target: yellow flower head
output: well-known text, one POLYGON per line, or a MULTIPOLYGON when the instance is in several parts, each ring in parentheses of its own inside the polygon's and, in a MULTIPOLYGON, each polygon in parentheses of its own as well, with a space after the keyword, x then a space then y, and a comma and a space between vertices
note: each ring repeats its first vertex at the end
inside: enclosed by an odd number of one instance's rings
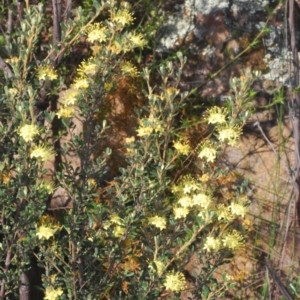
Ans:
POLYGON ((177 273, 173 271, 174 272, 170 272, 166 275, 166 279, 164 284, 165 288, 174 292, 179 292, 186 289, 186 282, 183 273, 179 272, 177 272, 177 273))
POLYGON ((123 236, 125 232, 125 228, 120 226, 121 225, 118 225, 114 228, 113 233, 116 238, 118 238, 123 236))
POLYGON ((117 214, 113 214, 110 218, 110 221, 111 223, 121 225, 121 219, 117 214))
POLYGON ((174 207, 173 209, 174 217, 175 219, 186 218, 187 214, 188 216, 189 210, 187 207, 174 207))
POLYGON ((80 95, 80 91, 76 89, 69 89, 65 91, 64 91, 60 100, 61 101, 63 105, 67 106, 74 105, 77 101, 77 97, 80 95))
POLYGON ((51 286, 47 286, 49 287, 46 287, 45 291, 45 295, 44 300, 57 300, 59 296, 60 297, 63 293, 63 290, 61 288, 55 289, 51 286))
POLYGON ((45 239, 47 240, 53 236, 58 229, 58 227, 51 226, 51 227, 43 225, 41 225, 38 229, 36 236, 40 239, 45 239))
POLYGON ((178 204, 179 204, 183 207, 192 207, 194 205, 193 200, 190 196, 184 195, 178 200, 178 204))
POLYGON ((43 66, 39 67, 37 74, 38 79, 41 80, 47 80, 45 79, 54 80, 58 78, 58 77, 55 71, 48 66, 43 66))
POLYGON ((117 23, 122 26, 129 25, 133 23, 134 18, 131 13, 130 13, 128 9, 120 9, 122 10, 118 10, 111 18, 112 21, 116 23, 117 23))
POLYGON ((206 209, 208 208, 212 201, 211 197, 206 195, 202 193, 198 193, 193 196, 193 203, 194 205, 198 205, 203 208, 206 209))
POLYGON ((142 125, 135 131, 137 131, 137 135, 141 137, 143 137, 146 136, 144 137, 150 136, 153 131, 153 128, 149 126, 142 125))
POLYGON ((218 139, 222 142, 226 142, 231 146, 235 146, 242 132, 241 127, 237 125, 230 125, 228 124, 224 126, 220 126, 218 129, 218 139))
POLYGON ((78 75, 82 77, 95 75, 97 71, 97 64, 93 62, 94 61, 90 59, 87 61, 83 61, 79 66, 77 70, 78 75))
POLYGON ((75 111, 74 107, 60 107, 58 111, 57 110, 56 114, 60 120, 60 118, 72 118, 74 116, 75 112, 75 111))
POLYGON ((244 245, 244 239, 243 237, 238 231, 234 230, 231 232, 229 232, 225 234, 222 240, 223 246, 226 247, 231 248, 229 249, 235 250, 239 248, 244 245))
POLYGON ((142 34, 130 34, 129 37, 129 42, 131 43, 132 47, 133 48, 137 47, 142 48, 146 45, 146 41, 143 36, 142 34))
POLYGON ((165 217, 153 216, 155 217, 152 217, 148 219, 150 224, 153 225, 161 230, 165 229, 166 227, 166 221, 165 217))
POLYGON ((177 141, 174 143, 174 147, 178 152, 180 154, 185 155, 189 155, 191 151, 191 149, 189 145, 188 144, 181 141, 177 141))
POLYGON ((136 77, 140 74, 139 73, 137 69, 133 64, 128 61, 124 62, 123 62, 121 66, 121 70, 123 75, 126 76, 136 77))
POLYGON ((205 182, 204 183, 209 181, 210 177, 209 174, 205 173, 207 174, 204 174, 199 178, 201 182, 205 182))
MULTIPOLYGON (((161 276, 164 269, 165 265, 164 263, 158 260, 154 260, 153 262, 156 266, 157 271, 156 269, 158 275, 161 276)), ((152 271, 156 271, 155 270, 151 264, 150 263, 149 267, 152 271)))
POLYGON ((217 150, 210 145, 208 144, 204 144, 201 148, 201 149, 198 156, 199 158, 203 159, 205 158, 207 162, 213 162, 216 158, 217 154, 217 150))
POLYGON ((219 238, 209 237, 211 236, 207 237, 206 241, 204 245, 204 248, 202 248, 208 252, 212 252, 210 251, 213 250, 217 252, 220 248, 221 246, 221 242, 219 238))
POLYGON ((30 125, 26 124, 28 125, 23 125, 19 130, 19 135, 27 142, 28 142, 32 141, 34 137, 40 133, 40 130, 37 125, 32 124, 30 125))
POLYGON ((76 90, 87 89, 89 87, 89 83, 87 79, 88 78, 82 77, 77 77, 71 85, 71 88, 76 90))
POLYGON ((12 177, 13 176, 9 173, 6 172, 0 175, 0 179, 3 183, 3 184, 7 185, 10 181, 12 177))
POLYGON ((227 112, 226 108, 222 108, 215 106, 208 110, 208 115, 207 113, 206 119, 209 124, 219 124, 226 123, 227 112))
POLYGON ((133 136, 131 137, 125 138, 125 144, 130 144, 135 142, 135 137, 133 136))
POLYGON ((87 41, 91 42, 92 43, 97 42, 102 43, 100 42, 105 42, 107 38, 106 31, 107 33, 107 27, 102 25, 101 23, 94 23, 94 24, 87 26, 86 30, 87 36, 87 41))
POLYGON ((35 146, 31 152, 30 156, 31 158, 35 158, 44 162, 50 159, 52 155, 56 154, 55 153, 49 146, 43 145, 38 145, 40 146, 35 146))
POLYGON ((44 180, 40 182, 39 186, 41 189, 45 189, 46 190, 48 194, 53 194, 54 190, 55 190, 55 186, 53 182, 52 181, 44 180))
POLYGON ((223 219, 226 221, 232 221, 234 218, 229 207, 227 207, 223 204, 219 204, 217 207, 217 210, 218 220, 222 220, 223 219))
POLYGON ((118 42, 120 41, 114 40, 110 46, 106 48, 108 49, 108 50, 117 55, 121 53, 123 50, 124 52, 124 49, 122 43, 118 42))
POLYGON ((244 218, 246 213, 247 213, 248 209, 248 199, 242 198, 239 199, 235 201, 232 201, 230 205, 231 212, 233 215, 240 216, 244 218))

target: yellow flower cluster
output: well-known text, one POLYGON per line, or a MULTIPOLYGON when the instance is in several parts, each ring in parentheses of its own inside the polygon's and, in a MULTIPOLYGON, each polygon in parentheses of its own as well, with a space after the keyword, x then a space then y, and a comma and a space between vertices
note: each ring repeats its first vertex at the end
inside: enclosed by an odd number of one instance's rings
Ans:
POLYGON ((149 224, 153 225, 161 230, 165 229, 166 227, 166 219, 165 217, 155 216, 154 217, 150 217, 149 220, 148 218, 149 224))
POLYGON ((128 9, 121 9, 116 12, 116 13, 111 16, 111 21, 120 25, 123 27, 127 25, 133 24, 134 18, 131 13, 130 13, 128 9))
POLYGON ((211 143, 205 142, 201 145, 200 150, 198 156, 198 157, 202 159, 206 159, 207 162, 214 162, 217 156, 217 151, 216 147, 214 147, 211 143))
POLYGON ((49 238, 53 237, 55 233, 59 228, 58 226, 50 225, 40 225, 38 229, 36 235, 39 239, 44 239, 48 240, 49 238))
POLYGON ((186 143, 182 141, 178 140, 179 141, 174 142, 174 147, 178 152, 180 154, 185 155, 189 155, 191 153, 191 149, 189 145, 189 144, 186 143))
POLYGON ((63 294, 63 290, 60 288, 58 288, 56 289, 51 286, 47 286, 49 287, 46 287, 45 291, 45 295, 44 300, 56 300, 63 294))
POLYGON ((178 200, 173 209, 174 217, 175 219, 184 218, 188 215, 191 208, 197 207, 200 211, 206 210, 210 207, 213 202, 212 197, 208 191, 204 191, 204 187, 202 183, 197 181, 190 176, 186 176, 181 179, 178 185, 172 186, 172 191, 176 196, 178 200))
MULTIPOLYGON (((212 124, 216 125, 217 133, 217 137, 221 143, 227 143, 231 146, 235 146, 242 132, 241 127, 237 125, 229 124, 226 120, 228 117, 228 111, 226 108, 222 108, 215 106, 209 109, 205 118, 208 124, 212 124)), ((207 161, 213 161, 216 155, 211 147, 207 148, 203 147, 199 155, 200 158, 206 157, 207 161)))
POLYGON ((50 159, 55 153, 53 149, 48 145, 37 145, 35 146, 34 146, 31 152, 30 157, 32 158, 36 158, 36 159, 41 161, 44 162, 50 159))
POLYGON ((140 74, 139 73, 137 69, 131 62, 127 61, 126 61, 121 64, 121 70, 123 75, 126 76, 136 77, 140 74))
POLYGON ((37 75, 38 79, 41 80, 46 80, 46 79, 50 80, 54 80, 58 78, 58 76, 54 70, 48 66, 41 66, 38 68, 37 75))
POLYGON ((153 132, 162 133, 164 129, 163 130, 162 122, 156 118, 152 115, 150 115, 149 118, 144 118, 141 120, 140 121, 140 127, 136 130, 138 134, 137 135, 141 137, 146 137, 150 136, 153 132))
POLYGON ((241 127, 237 125, 233 125, 227 124, 223 126, 221 126, 218 128, 218 139, 222 142, 226 142, 231 146, 235 146, 237 143, 240 136, 242 132, 241 127))
POLYGON ((215 251, 215 252, 219 251, 221 247, 232 249, 230 250, 235 250, 243 246, 244 244, 244 238, 238 231, 234 230, 230 232, 226 232, 220 239, 220 237, 216 237, 208 236, 206 240, 204 246, 203 250, 204 249, 208 252, 215 251))
MULTIPOLYGON (((154 265, 155 263, 156 269, 158 276, 161 276, 164 269, 165 265, 164 263, 158 260, 154 260, 153 263, 154 265)), ((149 263, 149 268, 153 271, 155 271, 154 267, 150 264, 149 263)))
POLYGON ((99 43, 104 42, 106 41, 108 36, 107 32, 108 28, 102 24, 100 23, 96 23, 89 25, 86 29, 87 36, 87 40, 92 43, 99 42, 99 43))
POLYGON ((173 271, 174 272, 169 272, 166 276, 165 282, 164 284, 165 288, 174 292, 178 292, 182 291, 186 289, 186 283, 185 278, 183 273, 179 272, 177 272, 177 273, 173 271))
POLYGON ((19 128, 19 134, 26 142, 30 142, 33 141, 33 138, 40 133, 40 130, 37 125, 33 124, 30 125, 26 124, 19 128))

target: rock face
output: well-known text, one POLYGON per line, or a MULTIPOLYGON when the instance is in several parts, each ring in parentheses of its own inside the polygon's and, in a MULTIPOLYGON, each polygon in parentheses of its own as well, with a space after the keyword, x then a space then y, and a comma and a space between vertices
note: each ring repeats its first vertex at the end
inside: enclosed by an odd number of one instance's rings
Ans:
MULTIPOLYGON (((233 0, 229 1, 215 0, 193 0, 177 1, 167 1, 166 10, 170 8, 173 2, 173 9, 169 14, 166 24, 161 28, 158 52, 167 52, 184 49, 188 58, 184 71, 181 87, 187 90, 198 87, 199 106, 213 98, 221 104, 222 100, 229 90, 229 78, 239 76, 245 68, 249 67, 253 70, 261 71, 263 75, 254 87, 257 91, 256 106, 260 107, 268 105, 279 89, 286 90, 292 85, 293 81, 291 74, 291 54, 287 40, 286 18, 284 4, 280 5, 275 1, 261 1, 233 0), (269 31, 261 35, 256 46, 244 51, 265 28, 269 31), (267 14, 267 9, 272 12, 271 16, 267 14)), ((292 179, 290 175, 294 165, 294 142, 286 107, 279 112, 258 108, 256 112, 245 129, 245 133, 237 147, 227 149, 222 162, 223 168, 240 172, 252 183, 252 196, 251 212, 254 216, 259 238, 254 241, 261 252, 270 253, 275 266, 279 267, 283 276, 300 267, 295 255, 300 249, 300 237, 294 230, 297 225, 295 201, 292 194, 292 179)))

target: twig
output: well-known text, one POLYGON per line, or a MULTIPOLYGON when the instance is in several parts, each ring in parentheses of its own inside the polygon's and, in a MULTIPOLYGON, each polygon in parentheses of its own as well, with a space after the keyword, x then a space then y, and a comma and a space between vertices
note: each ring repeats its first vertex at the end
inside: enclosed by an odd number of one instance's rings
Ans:
POLYGON ((289 292, 282 282, 280 278, 278 276, 275 271, 272 267, 268 259, 266 257, 265 260, 265 264, 275 283, 284 297, 288 300, 293 300, 293 299, 289 292))

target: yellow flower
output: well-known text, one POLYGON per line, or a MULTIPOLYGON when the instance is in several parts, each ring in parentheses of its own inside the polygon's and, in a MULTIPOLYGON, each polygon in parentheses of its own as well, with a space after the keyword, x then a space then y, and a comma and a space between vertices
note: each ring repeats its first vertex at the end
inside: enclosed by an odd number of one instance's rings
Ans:
POLYGON ((95 23, 93 24, 88 26, 86 30, 87 36, 88 36, 87 40, 92 43, 97 42, 105 42, 107 38, 106 31, 107 31, 107 27, 102 25, 101 23, 95 23))
POLYGON ((55 186, 53 182, 46 180, 44 180, 40 182, 39 186, 41 189, 45 189, 46 190, 48 194, 52 194, 54 192, 55 188, 55 186))
POLYGON ((97 64, 93 62, 94 61, 90 59, 87 61, 83 61, 79 66, 77 70, 77 73, 80 75, 78 76, 84 77, 88 75, 95 75, 97 71, 97 64))
POLYGON ((189 154, 191 150, 190 146, 186 143, 179 141, 177 141, 174 143, 174 147, 180 154, 185 155, 189 155, 189 154))
POLYGON ((74 81, 71 86, 71 88, 76 90, 87 89, 89 87, 89 83, 87 79, 88 78, 82 77, 77 77, 74 81))
POLYGON ((115 85, 111 82, 105 82, 104 85, 104 89, 106 92, 110 92, 114 86, 115 85))
POLYGON ((225 141, 231 146, 232 146, 236 145, 239 138, 241 134, 241 127, 237 125, 224 125, 226 126, 219 127, 218 130, 218 138, 221 142, 225 142, 225 141))
POLYGON ((48 227, 44 225, 41 225, 38 229, 38 233, 37 231, 36 236, 40 239, 45 239, 47 240, 53 236, 54 236, 54 235, 58 228, 56 227, 48 227))
POLYGON ((63 290, 61 288, 55 289, 51 286, 47 286, 49 287, 46 287, 45 291, 45 295, 44 300, 55 300, 63 294, 63 290))
POLYGON ((133 135, 132 137, 126 138, 125 139, 125 144, 130 144, 135 142, 135 138, 133 135))
MULTIPOLYGON (((161 276, 162 274, 163 269, 164 271, 165 264, 162 262, 158 260, 154 260, 153 262, 156 266, 156 270, 158 275, 161 276)), ((152 271, 156 271, 155 270, 152 265, 149 265, 149 267, 152 271)))
POLYGON ((165 217, 154 216, 156 217, 152 217, 148 219, 150 224, 153 225, 161 230, 165 229, 166 227, 166 221, 165 217))
POLYGON ((112 44, 108 47, 108 51, 109 49, 112 53, 117 54, 122 53, 120 52, 124 51, 124 48, 123 48, 121 43, 118 41, 114 40, 112 44))
POLYGON ((12 177, 12 175, 8 173, 4 173, 0 175, 0 179, 2 180, 3 184, 7 185, 10 181, 12 177))
POLYGON ((75 113, 75 109, 72 107, 60 107, 58 111, 57 110, 56 114, 60 120, 60 118, 71 118, 73 117, 75 113))
POLYGON ((129 36, 129 40, 133 45, 133 47, 138 47, 142 48, 146 45, 146 41, 143 36, 142 34, 130 34, 129 36))
POLYGON ((114 228, 113 233, 116 238, 122 237, 123 236, 125 232, 125 228, 118 225, 114 228))
POLYGON ((208 162, 213 162, 216 158, 217 153, 216 149, 211 147, 212 146, 203 146, 198 156, 198 157, 202 159, 205 158, 206 158, 207 163, 208 162))
POLYGON ((248 201, 246 199, 242 198, 236 201, 232 201, 230 205, 229 206, 233 215, 240 216, 244 218, 246 213, 247 213, 248 209, 248 201))
POLYGON ((174 207, 173 210, 174 214, 174 218, 177 219, 184 218, 188 215, 189 211, 190 210, 186 207, 174 207))
POLYGON ((137 69, 133 64, 128 61, 124 62, 123 62, 121 66, 121 70, 123 75, 127 75, 133 77, 135 77, 139 75, 139 73, 137 69))
POLYGON ((128 25, 133 23, 134 18, 131 13, 130 13, 128 9, 122 9, 118 11, 111 17, 111 19, 112 21, 122 25, 123 26, 128 25))
POLYGON ((189 196, 182 196, 178 201, 179 204, 183 207, 191 207, 195 204, 193 204, 193 199, 189 196))
POLYGON ((193 203, 194 205, 198 205, 203 208, 206 209, 208 208, 212 201, 210 197, 202 193, 200 193, 193 196, 193 203))
POLYGON ((80 91, 76 89, 69 89, 65 91, 64 92, 60 100, 65 106, 68 106, 73 105, 77 102, 77 98, 80 94, 80 91))
POLYGON ((226 108, 222 108, 215 106, 209 110, 206 118, 208 123, 211 124, 215 124, 219 123, 219 124, 223 123, 227 123, 226 122, 227 111, 226 108))
POLYGON ((141 126, 136 130, 138 134, 137 135, 141 137, 148 136, 150 136, 153 131, 153 128, 149 126, 145 126, 143 125, 141 126))
POLYGON ((230 221, 234 219, 234 218, 231 212, 229 207, 227 207, 223 204, 220 204, 217 206, 217 210, 218 220, 222 220, 222 219, 230 221))
POLYGON ((17 95, 18 91, 16 88, 10 88, 8 91, 11 96, 13 96, 17 95))
POLYGON ((211 252, 211 250, 213 250, 217 252, 220 248, 221 247, 221 243, 220 239, 212 237, 207 237, 206 241, 204 245, 204 250, 207 250, 207 252, 211 252))
POLYGON ((244 239, 243 237, 238 231, 234 230, 230 233, 226 233, 223 238, 222 240, 224 248, 225 247, 227 247, 233 250, 240 248, 244 243, 244 239))
POLYGON ((34 136, 38 135, 40 132, 40 131, 37 125, 32 124, 30 125, 26 124, 28 125, 23 125, 19 130, 19 135, 27 142, 29 142, 33 140, 34 136))
POLYGON ((209 181, 210 177, 208 174, 204 174, 200 177, 200 181, 202 182, 206 182, 209 181))
POLYGON ((31 152, 30 157, 38 159, 42 161, 46 161, 50 159, 52 155, 56 154, 55 153, 49 146, 41 145, 37 146, 35 146, 31 152))
POLYGON ((121 223, 121 219, 118 215, 114 214, 110 217, 110 221, 111 223, 120 225, 121 223))
POLYGON ((188 194, 198 189, 199 189, 197 185, 196 184, 191 182, 192 183, 188 183, 184 185, 183 190, 184 194, 188 194))
POLYGON ((249 231, 253 231, 254 229, 254 225, 252 220, 248 218, 245 218, 242 223, 242 224, 245 229, 245 230, 249 231))
POLYGON ((93 188, 97 187, 97 183, 95 179, 91 178, 90 177, 87 181, 87 184, 89 188, 93 188))
POLYGON ((43 66, 39 67, 37 74, 38 79, 41 80, 47 80, 45 79, 54 80, 58 78, 58 77, 55 71, 48 66, 43 66))
POLYGON ((173 272, 169 272, 166 276, 166 280, 164 284, 165 288, 174 292, 179 292, 186 289, 186 282, 183 273, 179 272, 175 273, 173 270, 173 272))

